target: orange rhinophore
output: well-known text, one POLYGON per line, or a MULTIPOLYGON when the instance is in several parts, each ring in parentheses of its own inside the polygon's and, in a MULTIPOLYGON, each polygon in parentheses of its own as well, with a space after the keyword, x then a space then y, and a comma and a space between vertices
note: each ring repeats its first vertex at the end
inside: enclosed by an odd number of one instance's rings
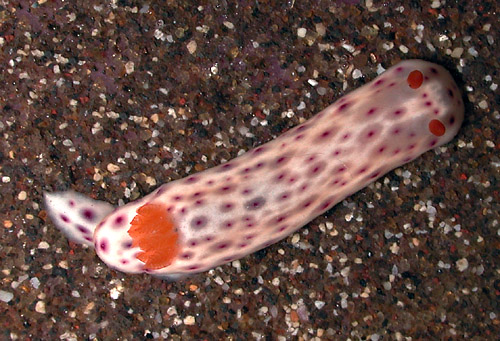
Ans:
POLYGON ((168 266, 178 253, 178 236, 173 223, 167 211, 163 205, 159 204, 146 204, 137 209, 137 214, 130 223, 131 226, 128 233, 133 240, 133 247, 139 246, 142 252, 137 255, 138 259, 145 263, 145 268, 154 270, 168 266))
POLYGON ((436 136, 441 136, 445 134, 446 130, 446 129, 443 123, 440 121, 436 119, 434 119, 430 121, 429 126, 429 131, 436 136))
POLYGON ((407 78, 407 81, 409 85, 412 89, 417 89, 421 86, 423 82, 423 77, 424 79, 422 72, 418 70, 413 70, 415 71, 410 72, 407 78))

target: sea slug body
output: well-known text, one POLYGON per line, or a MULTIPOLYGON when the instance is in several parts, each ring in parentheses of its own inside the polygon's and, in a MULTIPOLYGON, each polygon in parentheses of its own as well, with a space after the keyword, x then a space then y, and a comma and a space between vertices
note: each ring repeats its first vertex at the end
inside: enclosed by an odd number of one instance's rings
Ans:
POLYGON ((289 235, 348 196, 371 183, 389 171, 416 158, 424 152, 448 142, 456 135, 463 120, 464 108, 459 90, 449 73, 439 65, 419 60, 408 60, 397 64, 369 83, 343 97, 307 121, 273 140, 221 165, 163 185, 141 199, 115 209, 109 204, 93 200, 71 191, 45 194, 47 210, 53 222, 71 239, 94 247, 99 257, 109 266, 127 273, 148 273, 172 279, 203 271, 237 259, 273 244, 289 235))

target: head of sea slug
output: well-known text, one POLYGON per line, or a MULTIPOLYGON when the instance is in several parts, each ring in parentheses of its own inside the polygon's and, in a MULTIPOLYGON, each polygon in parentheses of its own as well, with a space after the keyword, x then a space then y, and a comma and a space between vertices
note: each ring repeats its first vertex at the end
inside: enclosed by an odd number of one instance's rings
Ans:
POLYGON ((164 205, 156 203, 148 203, 142 200, 131 203, 116 210, 99 223, 94 234, 94 241, 96 253, 106 264, 122 272, 131 273, 153 272, 166 267, 174 261, 178 253, 179 248, 178 241, 178 234, 171 218, 164 205))
POLYGON ((419 136, 428 136, 428 148, 430 149, 444 144, 448 142, 457 134, 464 119, 464 104, 458 87, 450 74, 446 69, 439 65, 421 60, 408 60, 400 63, 395 67, 395 72, 401 72, 406 79, 408 89, 406 90, 415 94, 412 101, 408 105, 412 110, 419 113, 420 129, 419 136))

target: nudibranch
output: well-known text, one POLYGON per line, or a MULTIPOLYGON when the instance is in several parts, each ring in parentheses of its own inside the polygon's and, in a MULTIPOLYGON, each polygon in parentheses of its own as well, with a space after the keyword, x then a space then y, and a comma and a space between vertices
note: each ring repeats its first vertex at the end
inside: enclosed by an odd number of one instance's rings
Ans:
POLYGON ((148 273, 172 279, 204 271, 245 256, 279 241, 292 233, 345 198, 371 183, 389 171, 414 159, 426 151, 449 142, 457 133, 463 120, 464 107, 459 89, 449 73, 441 66, 421 60, 406 60, 392 67, 369 83, 344 96, 304 123, 289 130, 279 137, 219 166, 164 184, 145 197, 118 208, 71 191, 44 194, 48 213, 55 225, 74 241, 94 247, 98 256, 111 267, 127 273, 148 273))

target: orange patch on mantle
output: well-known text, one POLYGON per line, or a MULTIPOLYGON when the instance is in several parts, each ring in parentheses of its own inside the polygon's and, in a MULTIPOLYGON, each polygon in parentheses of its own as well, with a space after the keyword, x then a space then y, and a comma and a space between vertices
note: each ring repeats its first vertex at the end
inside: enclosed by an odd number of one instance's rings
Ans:
POLYGON ((145 268, 153 270, 160 269, 170 265, 179 252, 178 239, 178 234, 171 218, 165 207, 160 204, 151 204, 147 203, 136 210, 137 214, 132 220, 130 229, 127 231, 133 241, 131 246, 138 247, 142 250, 137 256, 138 259, 145 263, 145 268))

